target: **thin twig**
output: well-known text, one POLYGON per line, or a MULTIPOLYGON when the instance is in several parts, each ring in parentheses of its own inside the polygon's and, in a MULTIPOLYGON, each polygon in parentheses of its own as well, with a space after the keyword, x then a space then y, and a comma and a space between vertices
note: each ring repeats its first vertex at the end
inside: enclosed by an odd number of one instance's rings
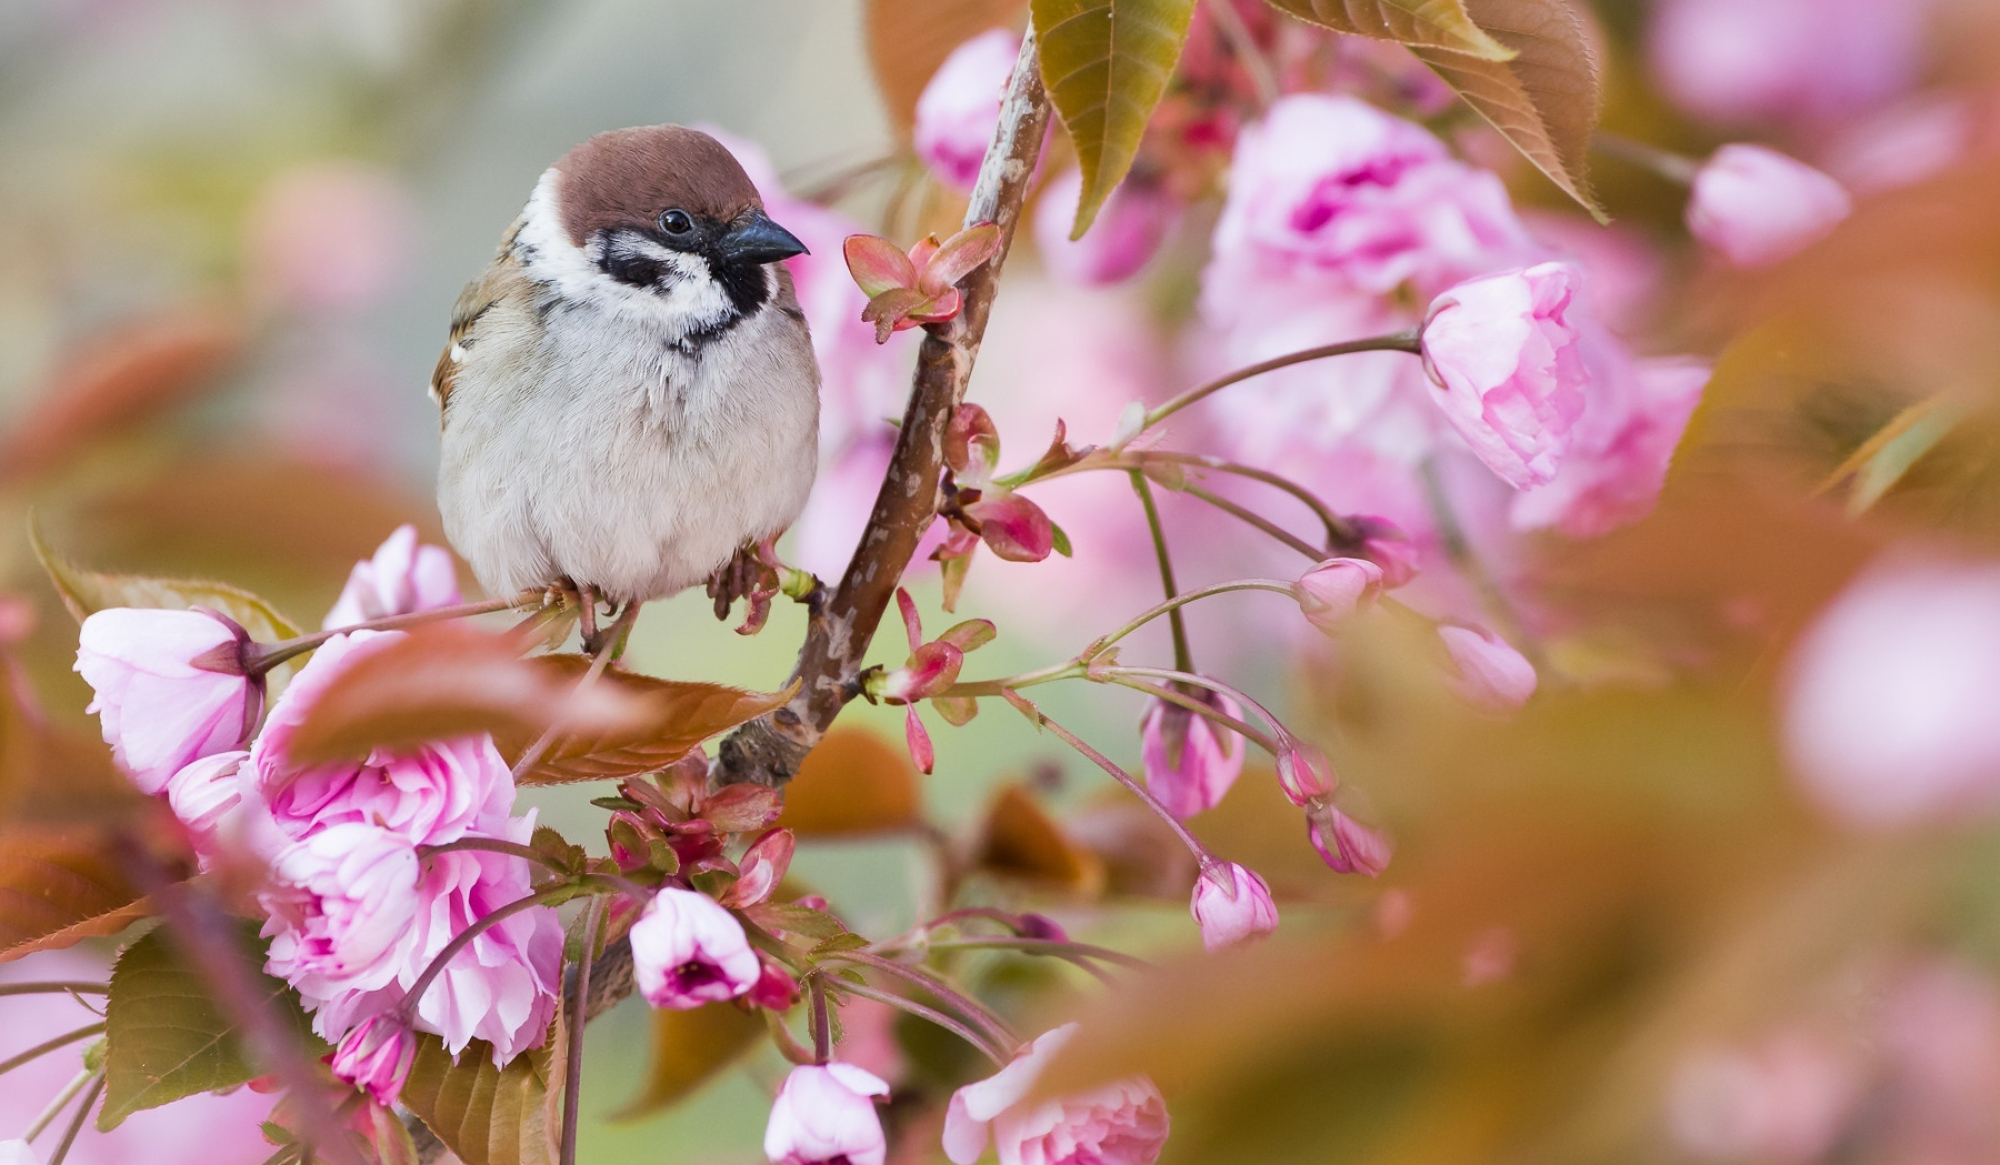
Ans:
POLYGON ((75 1029, 36 1045, 0 1063, 1 1076, 48 1053, 103 1032, 106 1027, 106 1023, 100 1022, 75 1029))
MULTIPOLYGON (((1170 600, 1179 593, 1164 531, 1149 481, 1143 470, 1135 469, 1130 472, 1131 485, 1140 499, 1155 551, 1165 597, 1170 600)), ((1186 671, 1195 670, 1186 629, 1183 609, 1175 605, 1168 613, 1176 669, 1186 671)))
POLYGON ((1374 351, 1399 351, 1416 354, 1422 352, 1418 330, 1413 330, 1321 346, 1283 355, 1236 370, 1181 394, 1147 413, 1144 428, 1150 428, 1177 412, 1229 386, 1269 372, 1302 363, 1342 355, 1374 351))
POLYGON ((1325 548, 1317 547, 1294 535, 1253 511, 1221 497, 1205 489, 1189 484, 1183 484, 1182 491, 1257 529, 1292 549, 1315 561, 1326 558, 1330 552, 1325 548))
POLYGON ((566 1036, 566 1066, 559 1165, 576 1165, 576 1148, 579 1123, 580 1090, 584 1031, 587 1025, 584 1015, 599 928, 606 903, 600 898, 591 902, 584 918, 581 936, 581 946, 574 983, 569 994, 566 1036))
POLYGON ((1022 698, 1017 697, 1019 709, 1041 727, 1045 727, 1104 771, 1146 805, 1192 853, 1204 869, 1214 862, 1213 857, 1205 846, 1140 782, 1121 767, 1022 698))
POLYGON ((22 1134, 21 1139, 32 1142, 59 1116, 62 1111, 91 1080, 101 1075, 101 1070, 86 1067, 78 1072, 22 1134))
POLYGON ((837 985, 839 990, 907 1012, 956 1035, 990 1058, 994 1063, 1004 1065, 1008 1058, 986 1038, 971 1028, 937 1010, 898 994, 844 980, 837 985))

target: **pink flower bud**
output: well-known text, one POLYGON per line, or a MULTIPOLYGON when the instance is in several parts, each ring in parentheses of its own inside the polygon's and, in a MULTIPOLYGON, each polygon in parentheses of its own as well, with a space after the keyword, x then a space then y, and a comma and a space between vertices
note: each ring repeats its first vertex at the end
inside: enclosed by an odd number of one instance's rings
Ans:
MULTIPOLYGON (((1239 777, 1246 758, 1246 746, 1241 736, 1185 709, 1157 699, 1149 701, 1141 723, 1143 768, 1148 788, 1175 817, 1184 819, 1216 806, 1239 777)), ((1243 711, 1233 700, 1217 695, 1213 705, 1228 716, 1240 719, 1243 711)))
POLYGON ((1302 611, 1310 623, 1329 635, 1336 634, 1342 623, 1359 609, 1373 601, 1383 587, 1384 573, 1381 567, 1371 561, 1355 558, 1332 558, 1322 562, 1301 578, 1295 590, 1302 611))
POLYGON ((739 907, 755 905, 768 899, 788 870, 795 848, 794 836, 789 829, 775 829, 765 833, 748 847, 738 864, 740 875, 729 894, 730 904, 739 907))
POLYGON ((1084 285, 1116 284, 1134 275, 1148 263, 1182 216, 1183 206, 1157 184, 1129 178, 1107 198, 1089 231, 1079 240, 1070 239, 1073 219, 1082 191, 1081 170, 1071 169, 1049 182, 1041 194, 1034 213, 1033 230, 1042 261, 1054 276, 1069 283, 1084 285))
POLYGON ((971 191, 999 120, 1001 100, 1020 49, 1020 37, 1007 30, 994 28, 954 48, 927 85, 916 104, 913 137, 916 152, 940 183, 962 193, 971 191))
POLYGON ((1197 877, 1190 909, 1200 928, 1205 949, 1212 952, 1256 940, 1274 931, 1278 924, 1278 913, 1267 883, 1256 873, 1236 863, 1223 863, 1197 877))
POLYGON ((765 957, 761 963, 761 973, 756 983, 747 994, 748 1001, 758 1007, 780 1012, 788 1010, 798 1001, 802 989, 797 979, 786 968, 765 957))
POLYGON ((744 995, 755 985, 763 972, 738 920, 708 897, 689 890, 667 887, 656 894, 630 932, 637 983, 642 995, 655 1007, 683 1010, 744 995))
POLYGON ((208 870, 220 862, 228 830, 224 823, 231 819, 241 802, 241 784, 237 775, 248 755, 246 751, 236 750, 203 758, 183 767, 167 783, 164 790, 171 809, 187 830, 202 870, 208 870))
POLYGON ((75 669, 97 693, 87 711, 95 712, 116 760, 142 792, 158 795, 176 772, 197 759, 241 747, 253 730, 263 705, 263 680, 244 674, 241 655, 250 638, 243 628, 224 617, 205 611, 113 608, 93 613, 82 624, 75 669))
POLYGON ((1447 624, 1438 627, 1438 634, 1448 652, 1456 673, 1454 686, 1463 698, 1482 711, 1498 715, 1512 713, 1524 705, 1538 688, 1538 677, 1532 664, 1513 647, 1486 629, 1447 624))
POLYGON ((1045 1033, 1019 1050, 1012 1062, 991 1077, 959 1089, 948 1104, 943 1135, 944 1153, 956 1165, 975 1165, 992 1141, 1002 1162, 1045 1162, 1049 1165, 1148 1165, 1157 1160, 1168 1134, 1169 1122, 1163 1099, 1154 1083, 1143 1077, 1124 1077, 1077 1094, 1049 1099, 1031 1099, 1037 1080, 1079 1027, 1073 1022, 1045 1033))
POLYGON ((1321 798, 1307 808, 1308 838, 1329 868, 1338 873, 1359 873, 1371 877, 1379 876, 1386 868, 1393 853, 1393 842, 1386 833, 1362 824, 1333 805, 1331 799, 1321 798))
POLYGON ((1275 760, 1276 770, 1282 789, 1293 804, 1303 807, 1314 799, 1328 795, 1334 788, 1331 764, 1319 750, 1293 737, 1283 737, 1275 760))
POLYGON ((905 666, 883 678, 879 697, 890 703, 912 703, 940 692, 957 681, 963 662, 963 652, 952 644, 940 640, 916 646, 905 666))
POLYGON ((371 558, 356 565, 338 599, 323 623, 323 629, 335 629, 391 616, 414 613, 455 605, 462 601, 451 556, 442 548, 419 544, 415 527, 407 524, 395 530, 371 558))
POLYGON ((1371 516, 1360 516, 1349 519, 1360 535, 1359 545, 1347 547, 1351 554, 1368 559, 1382 569, 1382 584, 1385 589, 1395 589, 1407 584, 1414 579, 1420 567, 1417 549, 1406 532, 1388 519, 1371 516))
POLYGON ((889 1095, 888 1083, 851 1063, 798 1066, 788 1075, 772 1108, 762 1147, 772 1165, 883 1165, 887 1146, 874 1099, 889 1095))
POLYGON ((1433 385, 1432 397, 1452 425, 1490 469, 1518 489, 1551 481, 1570 442, 1571 429, 1583 412, 1589 376, 1578 344, 1578 329, 1567 316, 1580 273, 1567 263, 1544 263, 1530 268, 1483 277, 1452 287, 1432 303, 1423 332, 1423 357, 1433 385))
POLYGON ((1738 143, 1721 147, 1696 175, 1686 213, 1689 230, 1702 242, 1722 252, 1736 266, 1750 268, 1773 264, 1801 251, 1828 233, 1852 212, 1852 198, 1835 179, 1784 154, 1760 146, 1738 143))
POLYGON ((987 494, 963 509, 967 516, 980 524, 979 536, 998 557, 1007 561, 1038 562, 1047 558, 1054 550, 1054 531, 1051 522, 1038 505, 1018 493, 1000 491, 987 494))
POLYGON ((368 1017, 339 1041, 330 1065, 335 1076, 365 1091, 379 1104, 387 1106, 395 1103, 414 1063, 416 1044, 413 1032, 390 1012, 368 1017))

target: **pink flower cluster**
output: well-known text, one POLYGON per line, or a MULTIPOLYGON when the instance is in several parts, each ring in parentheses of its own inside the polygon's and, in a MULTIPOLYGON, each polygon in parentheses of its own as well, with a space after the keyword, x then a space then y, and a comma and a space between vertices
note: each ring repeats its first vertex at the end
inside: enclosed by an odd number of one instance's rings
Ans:
MULTIPOLYGON (((530 893, 530 865, 518 857, 482 851, 420 852, 469 837, 528 842, 533 818, 512 816, 515 785, 490 737, 465 737, 334 763, 302 763, 289 752, 300 725, 343 670, 403 638, 401 633, 360 630, 332 636, 319 646, 258 724, 262 687, 244 632, 223 618, 203 612, 109 609, 85 620, 77 668, 92 685, 106 740, 141 790, 162 795, 185 826, 203 867, 253 864, 262 871, 268 971, 297 989, 321 1035, 339 1044, 335 1070, 385 1101, 396 1094, 414 1053, 408 1027, 439 1034, 453 1055, 482 1038, 498 1064, 541 1042, 552 1015, 559 981, 561 930, 553 909, 529 908, 483 930, 413 1002, 404 998, 443 949, 475 923, 530 893)), ((419 545, 407 526, 354 571, 328 622, 404 614, 454 603, 459 595, 446 553, 419 545)))

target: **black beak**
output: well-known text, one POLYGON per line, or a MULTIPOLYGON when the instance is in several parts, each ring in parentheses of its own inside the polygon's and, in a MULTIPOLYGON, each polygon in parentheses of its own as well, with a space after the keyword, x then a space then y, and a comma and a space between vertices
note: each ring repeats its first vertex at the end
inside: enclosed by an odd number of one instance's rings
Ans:
POLYGON ((760 210, 752 210, 735 219, 719 243, 719 251, 727 259, 740 263, 765 264, 808 252, 808 248, 796 237, 773 221, 760 210))

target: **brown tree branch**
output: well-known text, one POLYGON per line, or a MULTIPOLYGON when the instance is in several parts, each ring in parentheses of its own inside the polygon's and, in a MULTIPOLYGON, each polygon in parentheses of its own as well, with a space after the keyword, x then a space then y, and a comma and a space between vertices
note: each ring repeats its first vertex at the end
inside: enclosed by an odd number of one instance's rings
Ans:
MULTIPOLYGON (((1050 115, 1031 31, 1024 41, 1003 101, 1000 119, 965 216, 965 226, 993 221, 1002 229, 1001 253, 961 282, 963 309, 954 320, 929 327, 920 351, 911 395, 891 463, 863 536, 837 588, 814 613, 793 676, 801 681, 800 694, 787 706, 736 731, 722 742, 710 776, 720 784, 754 782, 779 787, 789 780, 857 690, 865 654, 920 539, 936 514, 945 427, 954 408, 962 401, 998 288, 1000 273, 1038 161, 1050 115)), ((584 1003, 585 1017, 593 1018, 629 995, 635 989, 629 941, 612 944, 593 967, 584 1003)), ((414 1117, 407 1119, 422 1163, 442 1161, 447 1147, 414 1117)))
POLYGON ((1002 228, 1001 253, 962 281, 963 307, 956 319, 927 328, 893 458, 863 536, 837 588, 813 615, 793 676, 802 683, 799 695, 787 706, 736 731, 721 743, 712 776, 718 784, 753 782, 778 787, 790 779, 848 701, 855 696, 864 657, 906 567, 937 509, 944 432, 951 413, 963 399, 999 284, 1000 273, 1039 158, 1049 117, 1032 31, 1023 42, 1002 106, 1000 120, 966 212, 965 226, 991 221, 1002 228))

